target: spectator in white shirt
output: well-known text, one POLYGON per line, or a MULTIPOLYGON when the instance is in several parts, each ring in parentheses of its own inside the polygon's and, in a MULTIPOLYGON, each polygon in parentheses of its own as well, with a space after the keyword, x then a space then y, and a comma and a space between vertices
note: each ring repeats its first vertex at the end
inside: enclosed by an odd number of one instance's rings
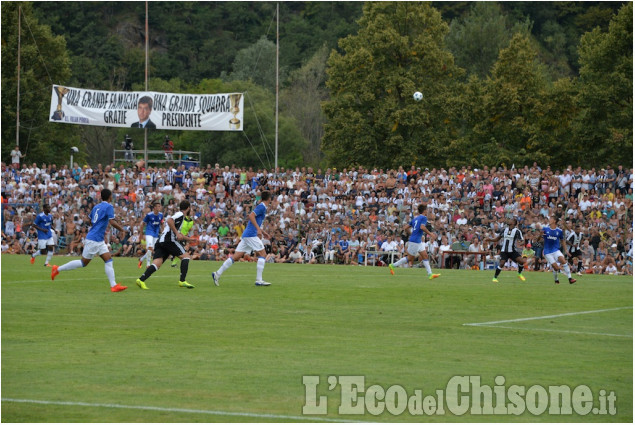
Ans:
MULTIPOLYGON (((474 254, 470 254, 466 256, 465 264, 467 268, 478 265, 481 260, 481 255, 474 254)), ((469 252, 483 252, 483 247, 477 236, 473 236, 471 244, 467 247, 469 252)))

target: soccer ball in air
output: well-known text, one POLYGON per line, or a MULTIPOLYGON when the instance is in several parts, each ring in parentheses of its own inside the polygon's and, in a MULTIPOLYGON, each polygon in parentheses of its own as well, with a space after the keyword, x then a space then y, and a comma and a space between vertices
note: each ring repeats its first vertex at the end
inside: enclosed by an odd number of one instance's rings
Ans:
POLYGON ((422 100, 423 98, 423 96, 421 92, 418 91, 413 94, 413 99, 418 102, 422 100))

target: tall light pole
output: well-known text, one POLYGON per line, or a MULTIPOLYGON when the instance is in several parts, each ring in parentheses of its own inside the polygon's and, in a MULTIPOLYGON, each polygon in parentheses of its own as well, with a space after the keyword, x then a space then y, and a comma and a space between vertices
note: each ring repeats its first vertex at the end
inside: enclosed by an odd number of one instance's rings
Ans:
POLYGON ((277 3, 276 14, 277 18, 276 41, 276 89, 275 122, 275 147, 274 174, 278 167, 278 107, 279 79, 279 15, 279 3, 277 3))
POLYGON ((20 86, 21 64, 20 60, 21 58, 21 8, 19 5, 18 10, 18 40, 17 63, 17 97, 16 120, 16 146, 20 147, 19 146, 20 117, 20 86))
MULTIPOLYGON (((146 0, 145 5, 146 16, 145 19, 145 91, 148 91, 148 56, 149 36, 148 13, 148 1, 146 0)), ((147 127, 144 127, 144 162, 146 169, 148 166, 148 153, 147 138, 148 132, 147 127)))

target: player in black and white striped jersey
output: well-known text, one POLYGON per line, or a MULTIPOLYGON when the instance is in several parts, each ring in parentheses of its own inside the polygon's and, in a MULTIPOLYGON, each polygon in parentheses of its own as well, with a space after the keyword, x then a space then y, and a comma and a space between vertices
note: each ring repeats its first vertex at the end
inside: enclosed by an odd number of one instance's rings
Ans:
POLYGON ((180 231, 186 216, 190 215, 191 206, 189 200, 182 200, 179 205, 179 211, 166 220, 166 224, 155 246, 153 261, 140 278, 136 280, 137 285, 142 289, 148 289, 145 282, 153 273, 159 269, 167 258, 172 255, 181 259, 181 270, 179 287, 191 289, 195 286, 190 284, 186 281, 190 257, 181 242, 195 241, 195 238, 189 238, 180 231))
POLYGON ((577 259, 577 274, 580 275, 583 267, 582 258, 581 246, 583 235, 580 224, 576 224, 573 231, 567 232, 567 244, 569 256, 569 260, 572 268, 577 259))
POLYGON ((522 274, 523 268, 527 260, 516 247, 518 242, 524 241, 522 233, 517 226, 517 221, 514 217, 507 220, 507 226, 501 231, 497 237, 493 238, 485 238, 484 241, 496 243, 500 241, 501 249, 500 261, 496 268, 495 275, 492 281, 498 283, 498 277, 505 263, 510 259, 518 264, 518 278, 522 281, 526 280, 522 274))

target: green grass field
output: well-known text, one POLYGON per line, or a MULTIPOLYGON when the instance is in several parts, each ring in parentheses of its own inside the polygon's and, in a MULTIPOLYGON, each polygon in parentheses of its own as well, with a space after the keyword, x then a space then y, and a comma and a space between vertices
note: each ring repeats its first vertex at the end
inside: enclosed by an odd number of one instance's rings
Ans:
MULTIPOLYGON (((220 263, 192 262, 188 279, 197 289, 177 288, 178 270, 166 265, 148 280, 149 291, 142 291, 133 283, 141 273, 133 259, 115 259, 116 278, 130 289, 120 293, 110 293, 101 259, 94 260, 87 268, 63 272, 51 283, 50 269, 42 267, 43 256, 30 266, 27 256, 1 256, 2 319, 2 422, 297 422, 301 421, 428 422, 633 422, 633 277, 583 276, 576 285, 553 285, 551 273, 526 273, 527 282, 521 283, 514 272, 502 272, 499 285, 491 283, 492 271, 443 271, 440 278, 429 282, 423 269, 399 269, 394 277, 385 268, 308 265, 267 265, 264 275, 272 287, 254 287, 255 263, 237 263, 222 277, 220 288, 212 285, 210 274, 220 263), (417 389, 430 396, 445 389, 453 376, 481 376, 481 383, 494 386, 496 376, 505 376, 504 386, 587 385, 593 392, 595 403, 601 390, 616 394, 616 415, 544 414, 535 417, 529 410, 518 416, 465 414, 457 416, 446 409, 444 415, 416 416, 407 411, 394 417, 388 410, 379 415, 339 414, 340 385, 329 391, 328 376, 365 376, 365 387, 400 385, 410 396, 417 389), (307 393, 302 376, 320 376, 317 395, 326 397, 328 415, 302 415, 307 393)), ((52 264, 65 264, 69 257, 54 257, 52 264)))

